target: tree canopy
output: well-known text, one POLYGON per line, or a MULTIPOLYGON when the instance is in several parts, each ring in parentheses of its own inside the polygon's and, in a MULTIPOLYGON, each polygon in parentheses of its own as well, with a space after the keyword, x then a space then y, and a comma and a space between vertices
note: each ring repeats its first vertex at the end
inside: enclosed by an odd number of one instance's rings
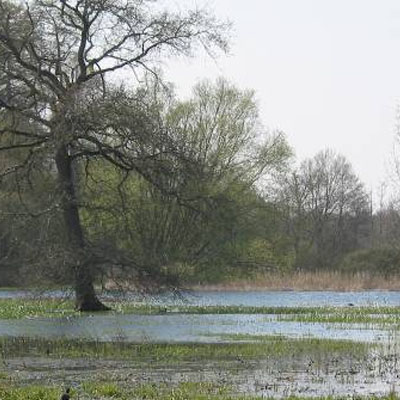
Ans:
POLYGON ((100 270, 130 271, 138 282, 172 285, 177 283, 175 269, 189 260, 193 262, 216 252, 216 243, 223 244, 232 234, 239 208, 246 209, 238 194, 257 192, 256 182, 267 173, 282 167, 291 152, 282 134, 268 134, 260 122, 254 94, 250 91, 241 91, 222 79, 215 84, 205 83, 196 86, 192 99, 180 102, 160 77, 159 62, 165 57, 181 55, 189 56, 201 46, 211 55, 228 49, 229 23, 219 21, 208 11, 196 9, 182 13, 164 9, 159 2, 151 0, 32 0, 22 5, 18 2, 0 0, 0 151, 9 158, 1 173, 3 183, 11 186, 21 202, 23 213, 37 218, 45 215, 47 233, 40 243, 35 239, 37 251, 41 266, 55 264, 68 271, 73 278, 78 310, 100 310, 105 308, 95 296, 94 281, 100 270))
POLYGON ((141 92, 115 85, 115 73, 129 73, 132 81, 142 70, 151 71, 162 58, 171 55, 190 55, 199 45, 210 52, 227 49, 228 24, 219 21, 204 10, 190 10, 185 13, 176 13, 163 9, 154 1, 132 0, 32 0, 22 5, 18 2, 2 0, 0 4, 0 73, 1 151, 25 150, 22 158, 3 172, 3 176, 13 173, 27 178, 42 165, 55 169, 58 180, 57 190, 52 194, 52 205, 62 211, 66 235, 65 244, 69 254, 68 259, 72 258, 78 309, 85 310, 105 309, 95 295, 86 238, 79 211, 79 187, 75 172, 76 165, 84 161, 100 158, 126 172, 135 172, 151 183, 164 189, 158 176, 161 172, 174 173, 174 159, 184 161, 184 154, 179 153, 173 138, 161 123, 162 110, 147 103, 141 92))

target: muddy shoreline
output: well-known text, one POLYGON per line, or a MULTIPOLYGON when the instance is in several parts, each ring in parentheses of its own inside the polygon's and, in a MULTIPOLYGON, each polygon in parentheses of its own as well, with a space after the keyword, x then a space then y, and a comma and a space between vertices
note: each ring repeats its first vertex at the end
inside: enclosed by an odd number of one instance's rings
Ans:
POLYGON ((4 359, 0 371, 8 375, 15 385, 56 385, 78 387, 85 381, 108 382, 112 381, 124 388, 149 383, 172 386, 185 382, 209 382, 223 386, 228 385, 234 394, 280 398, 290 396, 318 397, 323 396, 383 396, 394 390, 399 390, 399 369, 398 355, 394 353, 384 355, 372 352, 365 357, 327 357, 314 359, 306 355, 302 357, 275 357, 259 359, 249 359, 238 357, 233 360, 203 361, 181 361, 176 363, 162 362, 154 360, 103 360, 86 358, 64 359, 45 357, 12 357, 4 359))

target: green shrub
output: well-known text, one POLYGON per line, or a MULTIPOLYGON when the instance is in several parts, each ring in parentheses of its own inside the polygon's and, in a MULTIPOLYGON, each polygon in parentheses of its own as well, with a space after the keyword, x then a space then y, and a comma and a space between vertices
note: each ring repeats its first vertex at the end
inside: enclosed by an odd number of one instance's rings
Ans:
POLYGON ((388 276, 400 272, 400 253, 399 249, 387 246, 389 247, 381 247, 369 249, 357 250, 346 255, 340 264, 339 269, 345 272, 359 273, 360 272, 366 272, 378 275, 383 275, 388 276))

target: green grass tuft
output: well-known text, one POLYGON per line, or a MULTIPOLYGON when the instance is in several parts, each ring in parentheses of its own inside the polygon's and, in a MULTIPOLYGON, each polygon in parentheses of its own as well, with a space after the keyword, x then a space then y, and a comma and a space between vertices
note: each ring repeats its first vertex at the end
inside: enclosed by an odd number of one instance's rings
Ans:
POLYGON ((108 359, 130 359, 138 361, 175 362, 197 360, 207 360, 234 359, 238 356, 257 359, 269 357, 334 354, 341 354, 349 356, 359 356, 367 354, 375 345, 364 343, 356 343, 349 341, 311 338, 289 339, 282 337, 264 337, 248 335, 229 335, 229 339, 233 341, 232 343, 209 344, 138 344, 122 342, 106 342, 65 339, 54 340, 25 338, 0 338, 0 352, 5 358, 20 356, 45 356, 57 358, 82 358, 86 357, 108 359))

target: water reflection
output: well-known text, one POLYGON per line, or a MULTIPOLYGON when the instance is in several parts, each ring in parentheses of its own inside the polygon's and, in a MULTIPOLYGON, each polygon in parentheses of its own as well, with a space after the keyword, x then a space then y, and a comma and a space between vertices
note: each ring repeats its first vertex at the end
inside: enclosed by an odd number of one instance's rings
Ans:
MULTIPOLYGON (((390 333, 377 327, 353 324, 340 325, 331 323, 309 323, 278 320, 275 315, 193 315, 183 314, 147 315, 135 315, 103 314, 101 315, 85 315, 73 317, 44 319, 0 320, 0 336, 26 336, 52 338, 66 337, 110 341, 117 340, 139 342, 218 342, 231 340, 230 335, 282 335, 288 337, 305 337, 345 339, 368 342, 388 341, 390 333)), ((133 294, 109 292, 102 295, 109 300, 132 300, 158 304, 178 305, 183 303, 187 305, 216 306, 285 306, 289 307, 302 306, 345 306, 351 303, 356 306, 400 306, 400 292, 371 291, 367 292, 263 292, 259 291, 241 292, 205 292, 197 291, 180 296, 164 295, 143 298, 133 294)), ((57 291, 37 292, 17 290, 0 290, 0 298, 16 298, 33 296, 56 297, 64 297, 72 293, 67 291, 57 291)))
POLYGON ((389 339, 389 332, 377 329, 367 329, 361 325, 353 324, 347 324, 344 330, 342 325, 327 323, 306 323, 287 321, 280 321, 273 315, 236 314, 232 315, 176 314, 169 315, 100 315, 45 319, 2 320, 0 326, 0 336, 24 336, 50 338, 60 338, 64 337, 106 341, 155 342, 224 342, 233 340, 231 335, 282 335, 288 337, 307 337, 344 339, 367 342, 385 341, 389 339))

